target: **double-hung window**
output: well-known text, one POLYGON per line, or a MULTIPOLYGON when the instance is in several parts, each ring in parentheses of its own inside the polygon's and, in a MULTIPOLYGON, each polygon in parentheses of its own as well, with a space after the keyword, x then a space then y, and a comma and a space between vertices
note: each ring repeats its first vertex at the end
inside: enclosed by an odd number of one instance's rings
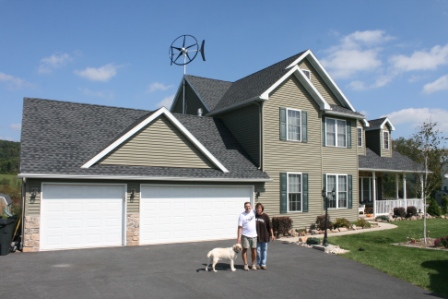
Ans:
POLYGON ((280 174, 280 213, 283 214, 291 212, 308 212, 308 173, 290 172, 285 172, 280 174))
POLYGON ((300 141, 301 139, 301 111, 297 110, 287 109, 287 137, 288 135, 287 140, 300 141))
POLYGON ((339 209, 343 208, 349 208, 350 205, 349 202, 351 198, 351 176, 347 175, 331 174, 326 174, 326 188, 329 206, 327 207, 339 209), (332 193, 333 189, 335 192, 335 196, 333 197, 332 193))
POLYGON ((347 147, 347 123, 345 120, 341 120, 330 118, 326 118, 325 124, 326 126, 326 143, 324 143, 328 146, 341 147, 347 147))
POLYGON ((300 110, 287 108, 280 108, 280 140, 295 141, 305 143, 307 143, 308 139, 307 132, 307 111, 300 110))
POLYGON ((383 148, 385 149, 389 149, 389 132, 385 131, 383 133, 383 148))
POLYGON ((357 144, 358 142, 358 147, 362 147, 363 145, 363 132, 362 128, 358 127, 357 130, 358 135, 357 137, 358 141, 357 144))

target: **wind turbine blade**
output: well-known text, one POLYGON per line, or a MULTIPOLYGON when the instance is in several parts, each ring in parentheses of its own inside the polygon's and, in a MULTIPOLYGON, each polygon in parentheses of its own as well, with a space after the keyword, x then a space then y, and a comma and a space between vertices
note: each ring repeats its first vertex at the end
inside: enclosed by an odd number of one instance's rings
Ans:
POLYGON ((205 44, 205 40, 203 40, 201 46, 200 50, 199 50, 201 54, 203 61, 206 61, 205 56, 205 51, 204 53, 205 49, 204 48, 205 44))

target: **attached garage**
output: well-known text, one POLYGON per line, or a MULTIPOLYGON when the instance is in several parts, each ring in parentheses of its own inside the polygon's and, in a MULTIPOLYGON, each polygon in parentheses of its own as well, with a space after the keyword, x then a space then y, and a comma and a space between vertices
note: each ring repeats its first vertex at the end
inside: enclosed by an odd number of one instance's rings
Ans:
POLYGON ((124 245, 124 212, 125 185, 103 184, 55 184, 43 183, 42 187, 41 212, 40 250, 50 250, 118 246, 124 245))
POLYGON ((156 244, 225 239, 236 238, 238 216, 244 209, 244 202, 252 202, 253 186, 210 186, 162 185, 141 185, 140 219, 140 244, 156 244))

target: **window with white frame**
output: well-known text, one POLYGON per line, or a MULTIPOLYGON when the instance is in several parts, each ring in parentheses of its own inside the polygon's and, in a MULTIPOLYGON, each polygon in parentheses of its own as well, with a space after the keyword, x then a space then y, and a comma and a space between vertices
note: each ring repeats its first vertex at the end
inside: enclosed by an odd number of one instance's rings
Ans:
POLYGON ((327 175, 326 180, 326 186, 327 194, 329 201, 329 208, 348 208, 348 175, 339 175, 333 174, 335 175, 327 175), (335 190, 335 198, 331 195, 333 190, 335 190))
POLYGON ((302 175, 299 173, 288 173, 288 211, 292 212, 297 211, 302 211, 302 175))
POLYGON ((363 145, 363 132, 362 128, 358 127, 357 129, 358 137, 357 135, 358 141, 358 147, 362 147, 363 145))
POLYGON ((301 139, 301 111, 299 110, 287 109, 287 140, 298 141, 302 140, 301 139))
POLYGON ((385 149, 389 149, 389 132, 385 131, 383 133, 383 148, 385 149))
POLYGON ((360 198, 360 202, 364 203, 365 202, 371 202, 372 200, 372 195, 373 191, 372 186, 372 178, 368 177, 360 177, 359 184, 359 190, 360 198))
POLYGON ((325 120, 326 130, 325 129, 326 135, 326 143, 324 143, 328 146, 341 147, 347 147, 347 124, 345 120, 341 120, 330 118, 326 118, 325 120))

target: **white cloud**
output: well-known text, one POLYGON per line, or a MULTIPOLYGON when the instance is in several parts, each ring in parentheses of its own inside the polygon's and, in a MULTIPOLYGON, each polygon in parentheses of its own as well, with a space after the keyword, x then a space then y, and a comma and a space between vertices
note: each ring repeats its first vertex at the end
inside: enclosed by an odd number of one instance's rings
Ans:
POLYGON ((97 81, 106 82, 108 81, 117 74, 117 69, 120 67, 113 64, 107 64, 98 68, 88 67, 83 70, 76 70, 73 72, 81 77, 82 77, 92 81, 97 81))
POLYGON ((19 123, 15 124, 11 124, 10 127, 12 129, 16 131, 21 131, 21 124, 19 123))
POLYGON ((416 51, 410 56, 400 55, 396 55, 390 58, 390 61, 395 69, 402 72, 424 70, 436 70, 439 66, 448 64, 448 44, 444 46, 437 45, 428 51, 416 51))
POLYGON ((341 38, 339 45, 332 47, 327 50, 328 56, 321 60, 322 63, 328 70, 334 78, 348 78, 359 72, 371 72, 376 70, 383 64, 379 57, 379 53, 383 50, 379 46, 394 38, 388 35, 384 31, 378 30, 372 30, 370 31, 357 31, 341 38))
POLYGON ((363 82, 358 80, 350 82, 348 86, 350 88, 353 90, 361 91, 366 90, 373 89, 385 86, 387 84, 392 80, 392 76, 381 76, 376 79, 372 84, 368 85, 367 84, 363 82))
POLYGON ((2 83, 6 84, 7 87, 13 89, 18 89, 26 87, 32 86, 32 84, 24 80, 17 77, 0 72, 0 83, 2 83))
POLYGON ((428 94, 443 90, 448 90, 448 75, 446 75, 439 78, 435 81, 431 83, 424 85, 423 90, 424 93, 428 94))
POLYGON ((442 132, 448 132, 448 110, 437 108, 409 108, 401 110, 386 115, 391 121, 395 125, 404 124, 408 124, 414 128, 418 128, 424 122, 430 120, 437 123, 437 128, 442 132))
POLYGON ((155 106, 158 108, 165 107, 169 109, 170 108, 172 103, 173 103, 174 97, 176 95, 171 95, 166 97, 155 106))
POLYGON ((38 73, 43 74, 47 74, 52 72, 56 69, 62 67, 66 65, 71 61, 72 61, 72 57, 68 54, 64 53, 65 54, 54 54, 48 57, 46 57, 40 60, 40 63, 38 69, 38 73))
POLYGON ((80 89, 80 90, 83 94, 87 96, 91 96, 100 98, 107 99, 109 100, 114 98, 115 96, 114 92, 109 90, 97 91, 95 91, 85 88, 80 89))
POLYGON ((170 85, 166 85, 162 83, 156 82, 153 83, 152 82, 148 88, 148 92, 151 93, 157 91, 165 91, 170 89, 174 86, 170 85))

